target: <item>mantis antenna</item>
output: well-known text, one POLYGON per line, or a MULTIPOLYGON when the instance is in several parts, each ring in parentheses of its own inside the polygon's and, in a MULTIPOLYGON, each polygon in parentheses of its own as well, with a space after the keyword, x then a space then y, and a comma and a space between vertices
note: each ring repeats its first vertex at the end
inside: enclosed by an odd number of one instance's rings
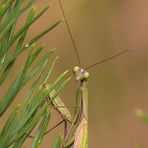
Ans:
POLYGON ((59 0, 60 7, 65 20, 65 21, 67 28, 68 31, 72 42, 73 44, 76 55, 78 62, 79 65, 81 65, 80 58, 78 52, 77 47, 75 43, 74 39, 69 26, 68 23, 65 13, 64 9, 63 8, 61 0, 59 0))
MULTIPOLYGON (((78 49, 77 47, 74 39, 69 26, 66 15, 64 10, 63 7, 61 0, 58 0, 59 2, 62 13, 65 20, 66 25, 71 39, 73 44, 76 55, 78 62, 79 65, 81 65, 80 58, 78 52, 77 48, 78 49)), ((123 54, 129 51, 130 50, 125 50, 121 52, 114 55, 113 56, 100 61, 85 68, 85 70, 91 69, 92 68, 98 65, 113 59, 121 55, 122 54, 123 54)))
POLYGON ((85 70, 91 69, 92 68, 103 63, 111 60, 121 55, 122 54, 127 53, 125 52, 129 52, 129 50, 125 50, 121 52, 114 55, 113 56, 100 61, 85 68, 85 70))

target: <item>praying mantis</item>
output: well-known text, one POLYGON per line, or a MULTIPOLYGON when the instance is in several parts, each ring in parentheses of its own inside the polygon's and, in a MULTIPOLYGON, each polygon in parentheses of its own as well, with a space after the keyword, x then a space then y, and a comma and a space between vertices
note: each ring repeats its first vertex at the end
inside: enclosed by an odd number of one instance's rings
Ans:
MULTIPOLYGON (((89 73, 85 70, 88 70, 100 64, 115 58, 120 55, 125 53, 129 51, 127 50, 125 50, 119 53, 114 55, 111 57, 98 62, 85 68, 86 69, 81 68, 80 58, 78 52, 73 36, 67 20, 65 12, 63 8, 61 0, 58 0, 60 5, 61 10, 65 20, 66 26, 70 36, 72 42, 74 47, 79 66, 75 66, 73 69, 74 77, 75 75, 76 80, 80 82, 80 86, 77 93, 76 104, 76 110, 75 115, 71 124, 70 128, 67 132, 64 137, 64 141, 61 146, 61 148, 70 146, 71 145, 75 146, 73 147, 76 148, 87 148, 88 146, 88 96, 87 85, 87 81, 89 77, 89 73), (76 126, 76 130, 73 131, 72 129, 75 124, 76 126), (72 135, 71 137, 69 136, 72 135), (80 94, 80 98, 79 96, 80 94)), ((60 105, 64 106, 60 102, 56 104, 56 105, 58 112, 60 108, 60 105)), ((63 115, 67 118, 65 118, 68 122, 69 120, 69 116, 65 116, 66 114, 63 115)), ((67 113, 67 115, 69 115, 66 107, 65 109, 65 113, 67 113)), ((61 115, 61 112, 60 113, 61 115)))
POLYGON ((65 142, 62 143, 61 148, 66 147, 73 145, 74 148, 88 148, 88 94, 87 85, 87 81, 89 77, 89 73, 86 70, 112 59, 122 54, 127 52, 129 50, 125 50, 109 58, 103 60, 99 62, 89 66, 84 69, 82 68, 81 67, 80 59, 76 45, 72 34, 67 20, 65 12, 63 8, 61 0, 58 0, 60 5, 61 10, 64 17, 67 28, 68 31, 74 47, 77 58, 79 65, 80 66, 76 66, 73 68, 73 72, 75 76, 76 80, 80 82, 80 85, 77 94, 77 100, 76 107, 80 107, 81 108, 77 110, 77 113, 75 113, 75 117, 71 126, 65 138, 65 142), (72 138, 68 141, 70 141, 69 143, 67 141, 74 124, 77 124, 77 127, 73 134, 72 138), (79 94, 80 92, 80 98, 78 98, 79 94), (66 145, 66 142, 69 144, 66 145))
MULTIPOLYGON (((120 55, 125 53, 129 51, 127 50, 125 50, 108 58, 98 62, 83 69, 81 66, 80 59, 76 45, 73 37, 68 23, 66 17, 61 1, 62 0, 58 0, 61 8, 70 37, 74 46, 75 52, 77 57, 78 63, 79 66, 75 66, 73 69, 73 72, 76 79, 80 83, 79 88, 77 94, 76 101, 76 105, 75 112, 73 118, 67 106, 66 108, 60 97, 58 95, 52 102, 52 106, 60 115, 62 119, 63 120, 48 131, 44 134, 48 134, 51 130, 55 128, 59 125, 64 122, 65 123, 65 127, 64 132, 63 141, 61 144, 60 148, 67 148, 73 145, 74 148, 88 148, 88 98, 87 81, 89 77, 89 73, 86 71, 100 64, 113 59, 120 55), (67 123, 70 123, 70 125, 69 129, 67 129, 67 123), (72 128, 75 126, 77 128, 72 128)), ((53 90, 47 97, 47 101, 50 101, 53 95, 55 94, 56 90, 53 90)), ((49 85, 50 84, 46 84, 44 87, 48 89, 49 85)))

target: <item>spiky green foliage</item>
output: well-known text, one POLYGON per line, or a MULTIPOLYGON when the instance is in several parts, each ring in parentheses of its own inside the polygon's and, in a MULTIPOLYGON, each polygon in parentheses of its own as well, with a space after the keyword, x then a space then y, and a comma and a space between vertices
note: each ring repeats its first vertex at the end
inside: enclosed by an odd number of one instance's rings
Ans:
POLYGON ((137 116, 138 117, 146 124, 148 125, 148 114, 142 110, 140 109, 136 109, 135 113, 137 116))
MULTIPOLYGON (((32 8, 31 9, 26 20, 26 23, 21 27, 19 31, 15 32, 16 25, 17 21, 22 14, 34 4, 37 0, 33 0, 29 2, 23 7, 21 7, 24 1, 22 0, 17 1, 17 0, 12 2, 10 1, 4 1, 1 5, 1 7, 4 7, 0 14, 1 14, 0 32, 0 68, 1 72, 0 79, 0 85, 2 85, 6 79, 18 56, 27 49, 33 47, 31 46, 35 43, 56 26, 62 21, 60 20, 50 26, 42 32, 26 43, 24 43, 24 41, 28 31, 29 31, 29 27, 45 13, 49 7, 48 6, 44 8, 40 13, 35 16, 35 10, 36 9, 32 8), (15 50, 11 56, 7 56, 7 55, 11 48, 14 43, 18 44, 15 46, 15 50)), ((31 49, 29 54, 25 65, 20 74, 14 81, 9 88, 8 91, 2 100, 0 104, 0 116, 2 115, 9 106, 16 96, 20 89, 21 89, 25 79, 28 77, 27 72, 30 67, 36 58, 44 47, 42 46, 36 49, 31 49)), ((35 75, 31 75, 31 76, 27 81, 32 77, 35 75)))
POLYGON ((4 126, 1 131, 0 136, 0 147, 5 148, 9 147, 18 148, 22 147, 28 136, 37 125, 39 122, 40 125, 34 139, 32 146, 34 148, 39 147, 42 141, 50 120, 51 113, 50 112, 51 107, 51 103, 57 96, 65 86, 69 82, 70 78, 66 79, 64 78, 68 71, 61 74, 54 82, 50 84, 50 87, 45 87, 50 76, 54 68, 57 58, 53 62, 47 73, 44 77, 41 77, 43 73, 47 67, 47 63, 49 58, 53 53, 54 49, 49 50, 39 62, 31 69, 31 67, 35 60, 40 54, 45 47, 42 45, 38 47, 35 46, 36 42, 38 41, 59 24, 60 24, 62 20, 59 20, 48 27, 40 33, 31 39, 26 43, 25 40, 26 37, 31 25, 35 22, 48 10, 49 6, 44 8, 37 14, 35 14, 35 9, 34 4, 39 0, 31 0, 26 4, 24 5, 25 0, 2 0, 0 3, 0 85, 1 87, 10 75, 11 77, 11 69, 15 66, 14 64, 16 60, 24 51, 28 50, 28 55, 24 66, 20 69, 20 73, 16 77, 10 85, 3 98, 1 98, 0 107, 0 116, 2 117, 8 108, 15 99, 17 95, 24 86, 29 82, 32 77, 35 77, 34 81, 33 81, 25 100, 22 105, 18 105, 10 114, 4 126), (29 8, 29 12, 24 25, 16 32, 17 22, 23 13, 25 13, 29 8), (46 96, 56 88, 56 92, 52 95, 51 99, 47 104, 46 96), (15 44, 15 49, 13 53, 9 54, 9 53, 15 44), (38 88, 35 87, 39 84, 38 88))
MULTIPOLYGON (((136 116, 145 124, 148 125, 148 113, 144 112, 142 109, 138 109, 138 107, 135 111, 136 116)), ((140 144, 139 144, 135 147, 138 148, 142 148, 144 147, 140 144)))
POLYGON ((62 143, 63 139, 61 135, 59 135, 53 144, 52 148, 60 148, 62 143))

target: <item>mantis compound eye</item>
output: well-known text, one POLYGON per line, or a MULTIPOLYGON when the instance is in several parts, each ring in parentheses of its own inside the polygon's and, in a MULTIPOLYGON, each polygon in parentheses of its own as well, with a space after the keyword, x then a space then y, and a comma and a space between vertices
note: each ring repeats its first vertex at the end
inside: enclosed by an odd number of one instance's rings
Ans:
POLYGON ((80 68, 77 66, 76 65, 73 69, 74 74, 78 72, 80 68))
POLYGON ((89 74, 86 70, 83 75, 83 79, 88 79, 89 78, 89 74))

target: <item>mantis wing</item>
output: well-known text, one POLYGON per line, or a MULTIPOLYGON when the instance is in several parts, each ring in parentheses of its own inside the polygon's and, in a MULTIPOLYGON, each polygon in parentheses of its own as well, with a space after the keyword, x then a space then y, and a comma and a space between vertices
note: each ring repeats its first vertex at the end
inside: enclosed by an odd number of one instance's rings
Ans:
POLYGON ((86 120, 84 119, 82 119, 81 122, 78 127, 76 131, 76 133, 74 143, 74 148, 88 148, 88 125, 86 120))

